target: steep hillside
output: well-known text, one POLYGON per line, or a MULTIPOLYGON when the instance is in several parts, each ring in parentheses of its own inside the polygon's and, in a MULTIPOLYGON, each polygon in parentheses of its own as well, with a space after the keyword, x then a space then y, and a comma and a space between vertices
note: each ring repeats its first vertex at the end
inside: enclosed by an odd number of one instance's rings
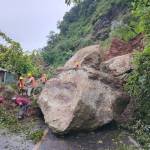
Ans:
MULTIPOLYGON (((130 19, 130 1, 128 0, 123 0, 125 1, 119 0, 86 0, 84 1, 78 5, 74 6, 70 11, 66 13, 62 21, 58 23, 58 29, 60 29, 60 33, 58 34, 53 33, 55 32, 50 32, 48 39, 47 46, 42 49, 42 54, 44 58, 45 61, 49 64, 58 66, 58 65, 62 64, 69 58, 70 58, 77 49, 90 45, 94 43, 99 43, 103 46, 107 45, 107 40, 108 40, 113 36, 121 36, 115 31, 119 26, 126 28, 126 24, 130 19)), ((121 38, 127 40, 134 37, 135 35, 133 32, 132 35, 130 33, 129 37, 125 37, 121 38)))
POLYGON ((58 23, 58 27, 60 30, 60 34, 55 34, 54 32, 50 32, 48 39, 47 46, 42 49, 42 55, 46 63, 52 66, 56 67, 63 64, 68 59, 80 48, 87 46, 87 45, 96 44, 100 45, 101 50, 100 51, 103 55, 104 60, 108 60, 113 57, 133 52, 135 50, 141 50, 141 52, 135 53, 133 61, 135 68, 130 72, 127 82, 124 86, 129 95, 136 100, 136 106, 133 106, 136 108, 134 120, 128 124, 124 124, 123 128, 129 129, 136 138, 139 143, 143 146, 143 149, 149 149, 150 137, 150 118, 149 120, 150 113, 149 109, 150 105, 150 65, 150 11, 150 0, 131 0, 133 1, 125 0, 84 0, 83 2, 75 6, 64 16, 63 21, 58 23))

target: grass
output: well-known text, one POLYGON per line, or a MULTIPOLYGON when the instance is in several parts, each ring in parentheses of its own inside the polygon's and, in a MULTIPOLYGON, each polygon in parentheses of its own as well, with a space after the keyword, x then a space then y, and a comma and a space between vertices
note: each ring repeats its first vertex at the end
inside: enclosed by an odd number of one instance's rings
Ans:
POLYGON ((30 139, 36 143, 40 141, 43 135, 44 130, 42 129, 38 129, 40 130, 37 130, 33 132, 28 135, 29 139, 30 139))
POLYGON ((23 120, 19 121, 16 116, 16 115, 18 111, 18 109, 17 108, 13 109, 9 109, 12 111, 8 111, 8 109, 1 107, 0 108, 0 128, 2 129, 6 128, 7 129, 11 132, 17 134, 15 133, 19 134, 23 134, 22 133, 26 136, 26 138, 34 141, 32 142, 36 142, 35 143, 39 141, 43 135, 43 130, 41 129, 37 129, 35 130, 37 131, 33 130, 36 124, 37 120, 37 118, 27 118, 23 120))
POLYGON ((100 47, 103 48, 101 49, 105 51, 109 49, 111 45, 111 40, 113 39, 109 38, 104 41, 100 41, 100 47))
POLYGON ((6 109, 7 108, 2 108, 1 106, 0 111, 0 128, 7 128, 11 130, 13 132, 17 132, 15 131, 19 132, 21 128, 20 124, 15 115, 14 115, 17 111, 17 109, 13 110, 13 113, 11 110, 11 112, 6 109))
POLYGON ((142 146, 144 150, 149 150, 150 148, 150 134, 149 127, 147 130, 144 124, 142 122, 134 120, 133 122, 130 122, 126 124, 120 126, 120 129, 123 129, 128 131, 132 137, 135 137, 133 138, 137 140, 135 141, 139 141, 137 142, 142 146))
POLYGON ((115 150, 136 150, 138 149, 132 146, 130 146, 123 144, 119 145, 119 147, 115 150))

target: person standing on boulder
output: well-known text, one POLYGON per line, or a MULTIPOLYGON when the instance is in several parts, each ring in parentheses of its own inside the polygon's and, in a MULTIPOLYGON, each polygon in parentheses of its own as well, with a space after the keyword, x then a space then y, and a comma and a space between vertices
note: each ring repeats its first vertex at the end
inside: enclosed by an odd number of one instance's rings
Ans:
POLYGON ((75 65, 75 69, 78 69, 80 66, 80 62, 79 61, 75 61, 74 63, 75 65))

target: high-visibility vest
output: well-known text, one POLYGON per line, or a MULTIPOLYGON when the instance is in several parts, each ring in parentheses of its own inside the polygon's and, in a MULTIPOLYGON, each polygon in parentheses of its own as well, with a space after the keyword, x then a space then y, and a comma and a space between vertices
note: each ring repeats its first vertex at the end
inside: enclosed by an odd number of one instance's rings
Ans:
POLYGON ((22 89, 26 86, 25 85, 24 80, 19 80, 19 88, 22 89))
POLYGON ((36 82, 34 77, 30 77, 30 79, 29 79, 31 82, 31 87, 34 88, 36 87, 36 82))

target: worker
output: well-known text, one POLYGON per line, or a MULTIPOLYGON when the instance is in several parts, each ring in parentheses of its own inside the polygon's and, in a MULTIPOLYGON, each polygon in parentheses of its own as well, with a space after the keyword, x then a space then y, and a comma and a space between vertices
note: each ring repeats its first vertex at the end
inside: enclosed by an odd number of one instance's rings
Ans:
POLYGON ((30 98, 29 100, 27 97, 23 97, 17 96, 12 98, 13 102, 15 102, 16 105, 20 107, 20 109, 18 113, 18 119, 23 119, 24 117, 27 113, 27 111, 29 107, 31 104, 30 98))
POLYGON ((42 75, 40 79, 40 81, 43 83, 41 84, 45 84, 47 80, 46 74, 42 74, 42 75))
POLYGON ((30 96, 31 96, 31 94, 35 87, 36 87, 36 83, 35 79, 31 73, 28 73, 28 77, 26 82, 27 88, 27 95, 30 96))
POLYGON ((74 63, 75 65, 75 69, 78 69, 80 66, 80 62, 79 61, 75 61, 74 63))
POLYGON ((19 78, 18 84, 19 92, 20 94, 21 92, 22 96, 25 90, 25 84, 24 79, 21 75, 19 78))

